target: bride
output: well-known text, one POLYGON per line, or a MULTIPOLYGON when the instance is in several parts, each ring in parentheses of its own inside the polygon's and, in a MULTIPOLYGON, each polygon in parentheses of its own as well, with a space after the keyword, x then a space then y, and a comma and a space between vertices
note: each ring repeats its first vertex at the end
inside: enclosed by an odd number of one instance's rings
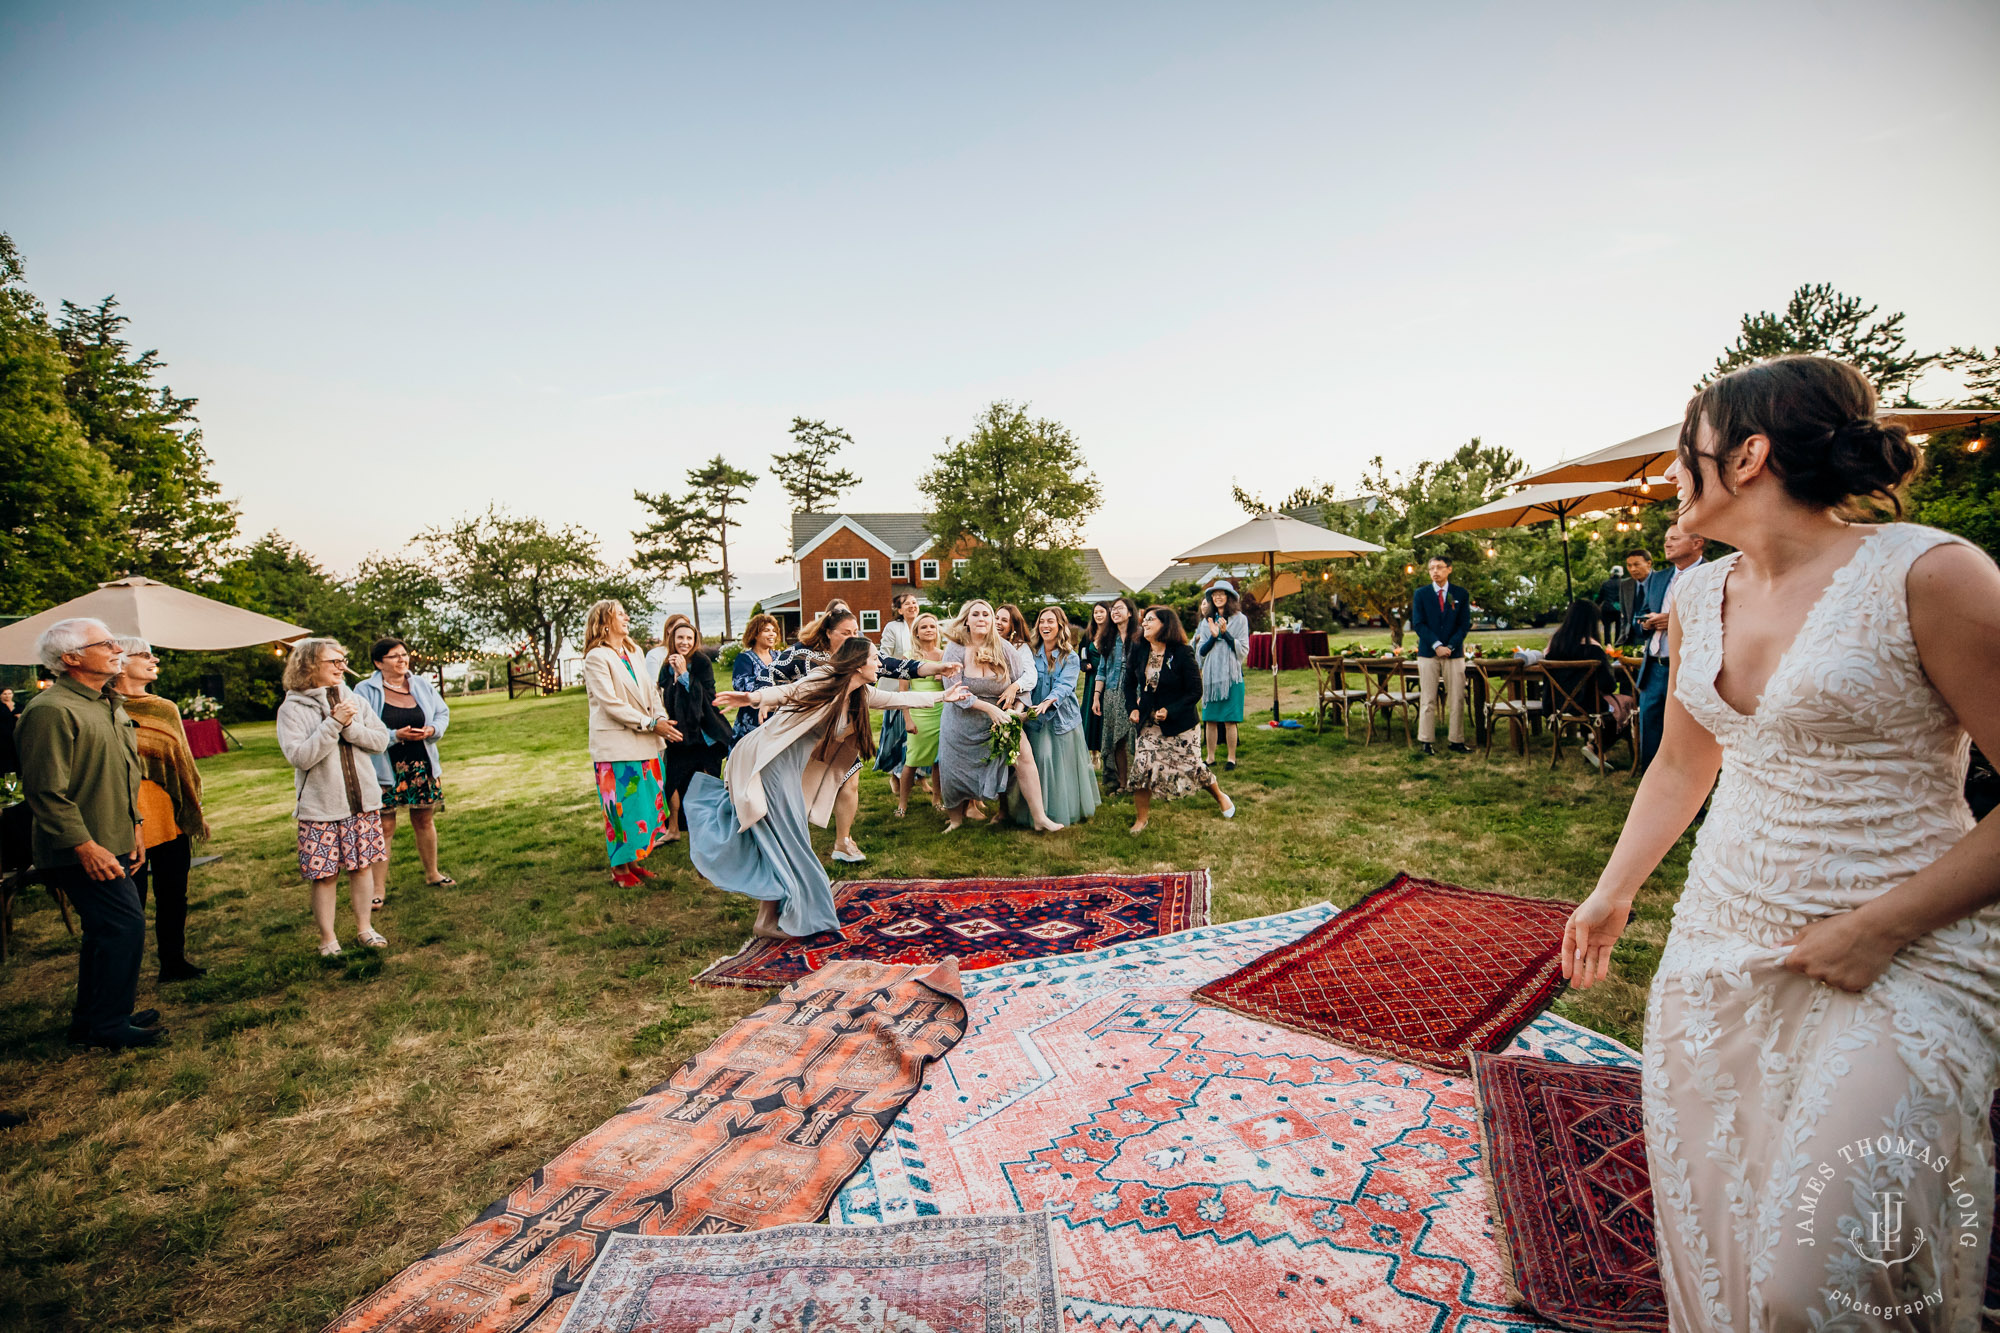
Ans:
POLYGON ((1681 578, 1672 594, 1669 701, 1662 744, 1595 890, 1569 920, 1562 963, 1578 988, 1603 979, 1635 894, 1714 792, 1649 996, 1644 1045, 1644 1109, 1661 1271, 1674 1330, 1977 1329, 1993 1219, 1995 1167, 1988 1121, 2000 1041, 2000 824, 1975 824, 1962 795, 1968 731, 1986 753, 2000 753, 2000 570, 1974 546, 1925 526, 1851 522, 1852 502, 1894 500, 1919 461, 1902 428, 1877 422, 1875 391, 1851 366, 1816 357, 1779 357, 1724 375, 1690 401, 1674 466, 1682 527, 1739 550, 1681 578))

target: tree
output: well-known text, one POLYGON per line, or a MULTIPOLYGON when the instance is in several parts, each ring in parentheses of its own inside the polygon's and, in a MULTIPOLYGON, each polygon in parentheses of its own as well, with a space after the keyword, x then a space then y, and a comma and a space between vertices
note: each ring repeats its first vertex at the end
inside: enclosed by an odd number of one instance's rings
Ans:
POLYGON ((1801 286, 1793 293, 1783 313, 1744 314, 1736 343, 1727 349, 1697 388, 1736 368, 1765 358, 1793 354, 1825 355, 1850 363, 1870 378, 1884 403, 1914 407, 1910 391, 1920 373, 1941 359, 1937 354, 1918 354, 1908 350, 1901 311, 1876 321, 1878 309, 1822 283, 1801 286))
POLYGON ((1906 495, 1911 519, 1964 537, 2000 560, 2000 467, 1993 442, 1994 429, 1991 425, 1933 433, 1924 445, 1925 467, 1906 495))
POLYGON ((69 405, 63 386, 68 362, 39 302, 25 287, 25 267, 11 238, 0 232, 0 614, 30 614, 88 590, 114 572, 125 482, 88 440, 69 405))
POLYGON ((1959 400, 1959 405, 1969 407, 2000 407, 2000 345, 1988 350, 1977 347, 1963 348, 1954 346, 1940 358, 1943 364, 1961 373, 1965 381, 1965 394, 1959 400))
POLYGON ((70 367, 64 381, 67 399, 88 440, 126 480, 121 563, 123 570, 182 584, 212 575, 237 533, 237 513, 212 477, 194 411, 197 401, 154 381, 164 368, 156 349, 135 354, 122 332, 130 320, 118 312, 116 298, 107 296, 89 308, 64 300, 56 333, 70 367))
POLYGON ((655 521, 631 534, 636 545, 635 566, 653 573, 659 578, 676 582, 687 591, 691 602, 691 618, 699 637, 700 633, 699 597, 721 579, 721 571, 697 568, 708 561, 715 539, 707 515, 694 496, 678 498, 665 491, 655 494, 635 490, 634 498, 652 512, 655 521))
POLYGON ((1101 505, 1101 490, 1072 434, 1057 421, 1029 419, 1026 406, 1000 401, 990 405, 965 440, 950 441, 918 485, 929 502, 928 522, 934 550, 949 556, 969 539, 980 543, 966 553, 967 566, 953 570, 937 588, 937 596, 951 606, 979 596, 996 602, 1067 598, 1087 589, 1088 577, 1079 554, 1084 521, 1101 505))
MULTIPOLYGON (((789 431, 797 448, 791 453, 772 455, 772 473, 793 502, 793 513, 823 511, 837 501, 841 492, 861 484, 858 474, 833 466, 833 459, 843 446, 853 443, 851 436, 842 428, 828 426, 824 421, 794 417, 789 431)), ((776 563, 787 563, 791 558, 788 550, 776 563)))
POLYGON ((748 491, 758 479, 756 474, 729 465, 719 453, 706 464, 688 472, 687 479, 706 516, 720 556, 719 581, 723 597, 724 633, 726 638, 734 635, 731 611, 731 593, 734 581, 730 571, 728 548, 728 530, 741 524, 729 516, 730 506, 743 504, 748 499, 748 491))
POLYGON ((575 524, 553 529, 536 518, 515 516, 493 506, 484 514, 425 530, 415 539, 470 631, 486 641, 526 645, 545 684, 553 679, 565 642, 582 633, 586 611, 593 602, 609 598, 620 600, 635 620, 650 618, 652 607, 649 584, 629 570, 606 563, 599 555, 597 538, 575 524))

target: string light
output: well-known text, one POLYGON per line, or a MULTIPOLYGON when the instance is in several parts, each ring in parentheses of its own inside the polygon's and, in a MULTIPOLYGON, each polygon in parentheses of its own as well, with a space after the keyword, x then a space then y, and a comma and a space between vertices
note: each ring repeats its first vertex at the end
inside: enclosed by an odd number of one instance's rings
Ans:
POLYGON ((1982 450, 1987 442, 1983 437, 1978 437, 1969 442, 1966 448, 1966 452, 1971 453, 1976 453, 1982 450))
POLYGON ((1414 573, 1414 564, 1406 564, 1405 571, 1407 575, 1414 573))

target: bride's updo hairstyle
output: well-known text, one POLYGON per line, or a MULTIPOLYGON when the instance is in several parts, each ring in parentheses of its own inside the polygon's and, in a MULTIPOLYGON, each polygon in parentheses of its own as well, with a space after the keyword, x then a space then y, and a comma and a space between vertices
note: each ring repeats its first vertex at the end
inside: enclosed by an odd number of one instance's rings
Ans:
POLYGON ((1876 420, 1877 395, 1869 380, 1851 365, 1830 358, 1794 355, 1763 360, 1726 374, 1698 391, 1688 404, 1678 441, 1679 463, 1697 497, 1704 487, 1697 444, 1698 427, 1705 418, 1717 440, 1715 459, 1726 478, 1728 462, 1747 439, 1760 434, 1770 439, 1770 467, 1794 501, 1820 510, 1879 501, 1902 514, 1899 490, 1917 470, 1921 458, 1905 427, 1876 420))

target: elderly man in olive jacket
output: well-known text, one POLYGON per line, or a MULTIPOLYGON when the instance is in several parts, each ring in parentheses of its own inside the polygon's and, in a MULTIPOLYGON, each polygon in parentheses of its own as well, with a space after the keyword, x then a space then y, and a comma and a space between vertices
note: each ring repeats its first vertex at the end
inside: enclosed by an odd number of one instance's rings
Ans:
POLYGON ((141 775, 133 724, 109 683, 119 670, 122 655, 107 627, 97 621, 72 619, 53 624, 38 640, 39 657, 57 679, 25 706, 16 731, 21 775, 33 820, 33 859, 42 876, 63 891, 75 907, 82 926, 77 999, 69 1035, 72 1041, 111 1048, 153 1045, 162 1040, 155 1011, 132 1012, 146 935, 143 905, 130 873, 145 859, 137 801, 141 775))

